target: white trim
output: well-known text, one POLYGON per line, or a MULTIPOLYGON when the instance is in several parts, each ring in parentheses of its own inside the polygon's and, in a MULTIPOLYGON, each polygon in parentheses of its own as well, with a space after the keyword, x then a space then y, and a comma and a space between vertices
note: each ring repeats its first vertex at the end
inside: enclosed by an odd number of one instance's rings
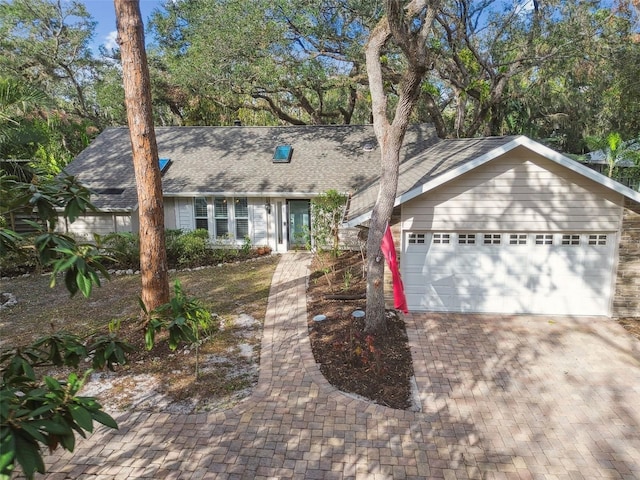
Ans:
MULTIPOLYGON (((170 198, 214 196, 223 197, 234 197, 260 198, 275 197, 279 198, 308 199, 322 195, 325 192, 249 192, 227 191, 222 192, 216 191, 184 191, 180 192, 163 192, 163 197, 168 197, 170 198)), ((348 195, 348 192, 340 192, 344 195, 348 195)))
MULTIPOLYGON (((444 173, 425 183, 396 197, 394 203, 394 207, 402 204, 442 185, 486 163, 499 157, 520 146, 524 146, 530 150, 603 186, 637 202, 640 203, 640 193, 633 190, 537 142, 525 136, 519 136, 509 142, 444 173)), ((354 227, 363 223, 371 218, 372 210, 347 222, 345 226, 354 227)))

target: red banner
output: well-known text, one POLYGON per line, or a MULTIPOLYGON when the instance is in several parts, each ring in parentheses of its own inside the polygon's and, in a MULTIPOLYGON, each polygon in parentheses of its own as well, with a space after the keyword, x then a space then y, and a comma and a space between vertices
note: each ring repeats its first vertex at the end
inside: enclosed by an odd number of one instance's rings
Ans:
POLYGON ((392 274, 394 303, 394 308, 401 311, 406 314, 408 311, 407 304, 402 281, 400 274, 393 237, 389 225, 387 225, 381 244, 381 248, 382 252, 385 257, 392 274))

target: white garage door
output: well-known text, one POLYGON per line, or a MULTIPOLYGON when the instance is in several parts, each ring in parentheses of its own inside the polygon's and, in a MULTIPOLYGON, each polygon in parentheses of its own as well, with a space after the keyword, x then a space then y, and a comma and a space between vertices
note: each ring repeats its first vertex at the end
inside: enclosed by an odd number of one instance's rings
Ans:
POLYGON ((402 272, 409 309, 416 311, 516 313, 590 315, 608 315, 611 296, 615 233, 543 233, 463 232, 405 232, 403 241, 402 272))

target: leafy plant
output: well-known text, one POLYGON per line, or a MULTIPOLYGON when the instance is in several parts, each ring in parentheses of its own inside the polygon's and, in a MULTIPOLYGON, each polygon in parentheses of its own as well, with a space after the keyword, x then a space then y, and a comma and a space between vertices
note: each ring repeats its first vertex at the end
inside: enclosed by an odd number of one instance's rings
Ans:
POLYGON ((75 445, 75 432, 85 437, 85 432, 92 432, 94 421, 112 428, 117 428, 116 422, 102 410, 101 406, 94 398, 77 396, 91 370, 87 371, 81 381, 76 373, 71 373, 65 381, 60 381, 48 376, 39 379, 34 368, 48 365, 78 367, 81 360, 93 354, 93 366, 99 368, 106 365, 112 370, 114 364, 126 364, 124 353, 133 351, 133 347, 115 337, 116 326, 111 324, 109 335, 99 336, 89 342, 88 347, 80 336, 66 332, 57 332, 40 338, 28 346, 4 351, 0 354, 0 370, 2 374, 0 393, 0 478, 9 478, 18 462, 27 478, 31 479, 36 472, 44 473, 45 469, 39 444, 47 445, 51 451, 59 447, 73 452, 75 445))
POLYGON ((92 357, 92 366, 96 369, 101 369, 106 366, 109 370, 114 371, 114 365, 118 364, 123 365, 127 363, 127 354, 135 350, 132 345, 119 339, 117 335, 120 327, 120 320, 114 320, 109 325, 109 333, 93 337, 87 347, 87 351, 92 357))
POLYGON ((210 254, 209 237, 208 231, 203 229, 198 229, 193 231, 187 232, 181 235, 176 239, 177 261, 178 266, 190 266, 206 264, 210 254))
POLYGON ((176 280, 174 287, 174 296, 170 301, 151 312, 147 312, 141 300, 140 301, 141 307, 148 318, 145 335, 145 346, 149 351, 155 344, 155 335, 164 330, 168 333, 168 342, 170 350, 175 350, 181 343, 194 344, 196 351, 196 358, 195 377, 199 377, 199 354, 200 332, 212 333, 216 325, 211 313, 196 299, 188 297, 183 290, 180 281, 176 280))
POLYGON ((347 268, 343 273, 343 290, 347 291, 350 287, 353 280, 353 273, 351 270, 351 268, 347 268))
POLYGON ((65 286, 73 297, 79 290, 86 297, 90 296, 94 284, 100 286, 100 273, 109 280, 109 275, 102 262, 107 258, 93 244, 80 244, 76 243, 66 247, 57 247, 52 250, 63 256, 52 262, 53 271, 51 278, 51 287, 55 286, 57 274, 64 273, 65 286))
POLYGON ((343 215, 347 197, 332 189, 311 200, 311 212, 312 224, 311 235, 313 243, 316 249, 321 250, 330 250, 335 255, 337 255, 340 243, 339 232, 339 228, 343 215))
MULTIPOLYGON (((135 269, 139 269, 140 253, 139 236, 130 232, 118 232, 109 234, 102 237, 96 237, 96 244, 106 250, 116 263, 124 267, 135 269)), ((169 248, 168 253, 169 256, 169 248)))
POLYGON ((73 451, 75 447, 75 433, 85 437, 85 432, 93 432, 93 421, 112 428, 118 428, 115 420, 103 411, 101 406, 94 398, 77 396, 89 372, 83 378, 79 379, 76 373, 71 373, 65 381, 60 381, 48 376, 43 377, 42 382, 36 381, 35 375, 30 375, 8 382, 3 378, 0 393, 0 478, 9 478, 14 471, 16 463, 20 465, 26 477, 31 480, 36 472, 45 473, 45 468, 39 444, 47 445, 51 451, 60 446, 66 450, 73 451))
POLYGON ((251 239, 248 235, 244 237, 244 239, 243 244, 240 250, 243 256, 247 256, 249 253, 251 249, 252 241, 251 243, 251 239))

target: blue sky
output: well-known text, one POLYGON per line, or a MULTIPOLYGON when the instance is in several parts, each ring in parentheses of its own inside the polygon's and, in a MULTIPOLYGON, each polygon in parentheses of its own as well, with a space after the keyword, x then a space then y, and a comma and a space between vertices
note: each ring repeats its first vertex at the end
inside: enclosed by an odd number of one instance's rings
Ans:
MULTIPOLYGON (((115 46, 116 32, 115 9, 113 0, 83 0, 80 2, 85 5, 89 13, 97 23, 93 44, 95 44, 94 52, 97 54, 99 45, 104 45, 111 49, 115 46)), ((155 9, 161 7, 164 2, 161 0, 140 0, 140 7, 145 28, 149 17, 155 9)))

